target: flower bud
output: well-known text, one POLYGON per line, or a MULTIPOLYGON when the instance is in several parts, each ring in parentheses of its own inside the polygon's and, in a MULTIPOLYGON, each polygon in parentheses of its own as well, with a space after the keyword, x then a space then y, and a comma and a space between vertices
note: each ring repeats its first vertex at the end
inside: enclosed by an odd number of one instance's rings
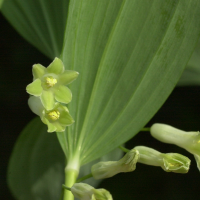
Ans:
POLYGON ((112 197, 112 196, 107 190, 103 189, 96 189, 93 187, 87 184, 83 183, 76 183, 71 187, 71 191, 73 195, 77 198, 81 200, 113 200, 112 197))
POLYGON ((137 150, 133 149, 126 153, 126 154, 123 158, 118 161, 114 161, 100 162, 92 166, 91 170, 92 174, 95 179, 102 179, 111 177, 121 172, 130 172, 135 170, 137 161, 139 157, 139 153, 137 150))
POLYGON ((190 159, 180 154, 174 153, 169 153, 165 154, 148 147, 142 146, 138 146, 134 148, 139 151, 140 156, 138 162, 141 163, 154 166, 160 166, 164 171, 168 172, 183 173, 187 173, 189 169, 190 163, 191 162, 190 159))
POLYGON ((167 172, 184 173, 187 173, 189 169, 191 160, 186 157, 180 154, 176 153, 168 153, 166 154, 161 154, 161 155, 163 158, 163 165, 161 166, 163 170, 165 170, 167 172))
POLYGON ((161 141, 167 143, 174 144, 185 149, 189 152, 193 154, 196 160, 198 169, 200 170, 200 133, 198 132, 189 132, 183 131, 168 125, 163 124, 159 124, 157 123, 152 126, 150 130, 152 136, 161 141))
POLYGON ((95 189, 93 190, 94 194, 92 196, 92 200, 113 200, 112 196, 109 191, 108 191, 104 189, 95 189))

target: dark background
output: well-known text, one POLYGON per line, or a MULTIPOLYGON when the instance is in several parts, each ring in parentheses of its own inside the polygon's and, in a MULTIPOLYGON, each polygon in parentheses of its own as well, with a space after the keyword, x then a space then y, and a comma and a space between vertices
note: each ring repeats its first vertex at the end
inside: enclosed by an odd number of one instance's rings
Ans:
MULTIPOLYGON (((35 115, 29 109, 27 103, 28 95, 25 91, 26 85, 30 83, 32 79, 31 69, 33 64, 38 63, 48 66, 51 61, 28 43, 11 27, 0 13, 0 103, 0 122, 1 127, 0 136, 0 195, 1 199, 8 200, 14 199, 9 191, 6 182, 6 172, 8 163, 15 141, 23 128, 35 115)), ((146 199, 150 200, 157 199, 164 199, 162 200, 175 199, 198 199, 200 188, 200 175, 193 156, 184 150, 172 145, 166 145, 152 138, 148 132, 142 132, 127 143, 127 148, 132 148, 137 145, 145 145, 156 149, 164 153, 175 152, 183 154, 192 160, 191 167, 189 173, 185 175, 165 172, 160 168, 137 164, 136 172, 121 174, 109 179, 103 181, 99 186, 106 188, 112 193, 115 200, 130 199, 146 199)), ((200 130, 200 108, 199 103, 200 91, 200 87, 177 87, 172 93, 163 106, 152 119, 147 126, 150 126, 156 122, 169 124, 178 128, 188 131, 195 131, 200 130)))

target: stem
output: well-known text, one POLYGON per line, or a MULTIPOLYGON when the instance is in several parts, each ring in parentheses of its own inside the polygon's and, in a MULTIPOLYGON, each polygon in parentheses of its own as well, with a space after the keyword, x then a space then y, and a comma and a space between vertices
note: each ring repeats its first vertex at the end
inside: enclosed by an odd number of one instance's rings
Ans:
POLYGON ((120 149, 126 153, 130 151, 130 150, 122 146, 119 146, 120 149))
POLYGON ((92 173, 91 173, 87 175, 78 179, 76 182, 77 183, 82 182, 82 181, 87 179, 93 177, 92 173))
POLYGON ((62 188, 67 190, 71 191, 71 188, 68 187, 63 184, 62 183, 62 188))
MULTIPOLYGON (((76 181, 77 175, 77 171, 72 169, 69 169, 65 171, 65 189, 70 188, 71 188, 76 181)), ((64 199, 62 200, 74 200, 74 197, 72 193, 70 193, 72 192, 68 190, 64 190, 64 199)))
POLYGON ((149 132, 150 130, 150 128, 148 127, 144 127, 146 128, 143 128, 139 131, 143 131, 146 132, 144 131, 149 132))

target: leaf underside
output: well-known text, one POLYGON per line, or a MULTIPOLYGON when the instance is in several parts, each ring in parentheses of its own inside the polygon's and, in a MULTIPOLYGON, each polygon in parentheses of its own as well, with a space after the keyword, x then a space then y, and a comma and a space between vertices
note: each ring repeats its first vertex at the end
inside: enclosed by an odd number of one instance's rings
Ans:
POLYGON ((69 0, 25 0, 5 0, 2 6, 1 11, 2 13, 10 23, 18 32, 20 34, 29 42, 44 54, 52 59, 57 56, 60 56, 61 51, 63 42, 64 32, 67 17, 69 0))
POLYGON ((65 153, 68 157, 73 156, 73 151, 80 150, 81 164, 87 163, 105 154, 131 138, 147 123, 164 102, 178 81, 184 68, 188 61, 198 39, 200 26, 199 13, 200 1, 176 0, 170 0, 138 1, 128 0, 124 1, 118 0, 111 0, 91 1, 71 1, 69 7, 69 12, 64 45, 61 58, 62 58, 67 69, 71 69, 80 72, 78 79, 70 86, 73 94, 73 100, 69 105, 69 109, 75 120, 74 125, 70 126, 66 132, 64 139, 67 144, 65 153))
POLYGON ((178 86, 186 86, 191 85, 195 86, 200 85, 200 39, 198 43, 198 44, 189 61, 186 68, 185 69, 178 83, 178 86))

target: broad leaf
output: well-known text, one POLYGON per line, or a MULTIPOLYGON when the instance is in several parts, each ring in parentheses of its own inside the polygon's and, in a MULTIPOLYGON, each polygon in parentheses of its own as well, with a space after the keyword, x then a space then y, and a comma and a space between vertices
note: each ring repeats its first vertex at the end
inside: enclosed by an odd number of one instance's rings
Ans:
POLYGON ((46 127, 39 118, 34 118, 25 128, 22 132, 17 141, 13 150, 8 169, 8 183, 11 190, 13 194, 17 199, 21 200, 25 200, 30 199, 30 200, 41 199, 51 199, 53 200, 58 199, 61 191, 61 186, 64 181, 64 162, 65 160, 64 155, 60 147, 55 134, 51 134, 46 132, 46 127))
MULTIPOLYGON (((37 48, 43 53, 49 57, 53 59, 55 56, 59 56, 61 52, 63 41, 64 34, 64 30, 66 23, 68 8, 69 0, 25 0, 5 0, 1 10, 3 14, 16 30, 28 41, 37 48)), ((2 1, 0 0, 0 5, 2 1)))
POLYGON ((200 85, 200 41, 199 41, 197 46, 190 59, 178 83, 178 86, 193 85, 200 85))
MULTIPOLYGON (((57 139, 56 134, 46 132, 46 125, 43 124, 39 118, 34 118, 25 128, 20 135, 15 145, 10 161, 8 169, 8 183, 11 190, 16 199, 21 200, 26 200, 47 199, 52 200, 59 199, 61 193, 62 185, 64 182, 64 178, 65 158, 57 139)), ((117 149, 105 156, 82 167, 80 171, 79 177, 85 176, 90 173, 91 166, 97 162, 101 161, 116 160, 120 159, 123 151, 117 149)), ((96 187, 100 181, 90 178, 86 182, 96 187)))
POLYGON ((2 5, 4 1, 5 0, 0 0, 0 10, 2 6, 2 5))
POLYGON ((61 56, 67 69, 71 69, 80 72, 78 79, 70 86, 74 97, 69 105, 69 109, 75 120, 74 125, 70 126, 66 132, 64 143, 69 147, 64 150, 68 156, 77 150, 80 154, 81 164, 87 163, 105 154, 131 138, 146 124, 161 106, 175 86, 197 42, 200 31, 200 1, 196 0, 192 1, 184 0, 156 0, 146 1, 128 0, 124 1, 118 0, 103 0, 99 1, 84 0, 70 1, 68 18, 63 51, 61 56))

